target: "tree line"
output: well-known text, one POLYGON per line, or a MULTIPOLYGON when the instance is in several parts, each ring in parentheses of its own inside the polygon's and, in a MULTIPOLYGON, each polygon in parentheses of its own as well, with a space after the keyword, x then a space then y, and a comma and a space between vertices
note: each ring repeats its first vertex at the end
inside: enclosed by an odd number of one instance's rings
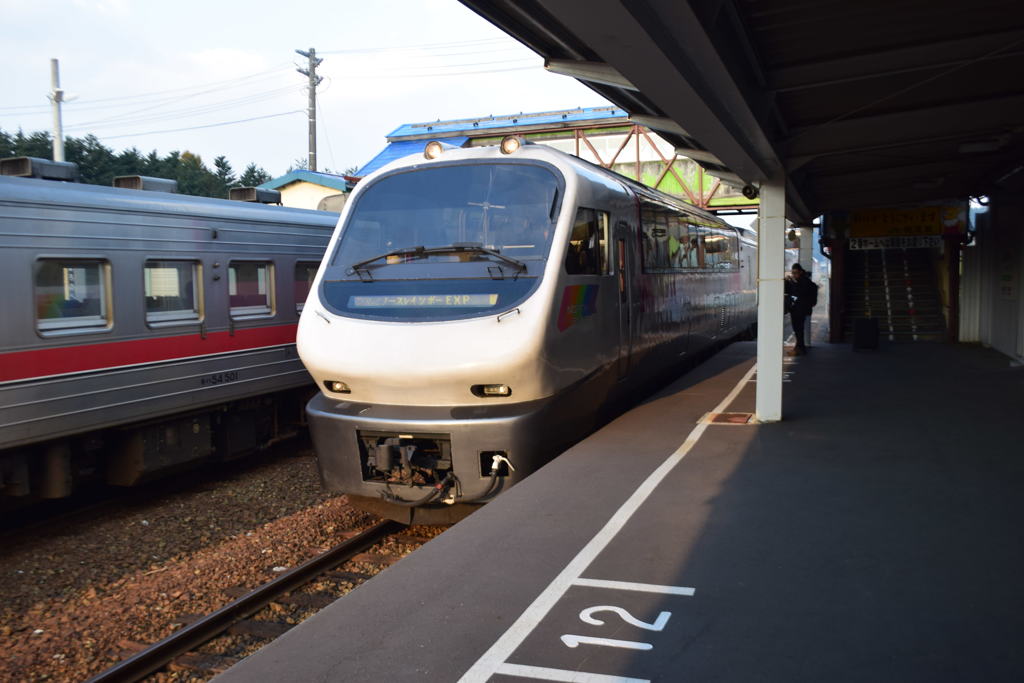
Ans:
MULTIPOLYGON (((117 153, 103 144, 92 134, 79 138, 69 136, 65 140, 65 159, 78 165, 80 181, 84 183, 111 186, 114 177, 125 175, 140 175, 177 180, 179 193, 191 195, 226 198, 229 187, 242 186, 255 186, 272 179, 271 175, 254 163, 250 163, 239 177, 224 155, 214 158, 212 170, 206 166, 200 156, 187 152, 172 151, 162 158, 155 150, 146 155, 133 147, 117 153)), ((52 159, 52 140, 47 132, 37 132, 27 135, 19 131, 11 135, 0 128, 0 158, 26 156, 52 159)))

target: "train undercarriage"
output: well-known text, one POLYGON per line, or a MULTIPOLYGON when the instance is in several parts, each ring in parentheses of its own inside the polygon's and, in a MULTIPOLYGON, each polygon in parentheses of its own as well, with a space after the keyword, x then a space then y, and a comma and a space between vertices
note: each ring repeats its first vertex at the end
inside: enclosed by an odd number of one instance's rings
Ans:
POLYGON ((42 501, 69 497, 82 490, 106 486, 130 487, 207 463, 238 459, 305 432, 304 406, 314 389, 302 388, 227 403, 140 423, 112 427, 40 443, 0 451, 0 510, 15 509, 42 501))

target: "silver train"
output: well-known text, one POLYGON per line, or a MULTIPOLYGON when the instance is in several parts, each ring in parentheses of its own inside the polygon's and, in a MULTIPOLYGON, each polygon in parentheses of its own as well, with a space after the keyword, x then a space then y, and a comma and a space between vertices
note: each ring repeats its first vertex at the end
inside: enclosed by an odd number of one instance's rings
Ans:
POLYGON ((735 228, 670 196, 553 149, 508 138, 499 147, 456 149, 430 142, 423 155, 398 160, 361 181, 346 206, 301 316, 297 342, 300 356, 321 390, 306 409, 323 480, 330 490, 347 493, 354 504, 403 521, 442 523, 465 515, 468 503, 484 503, 598 426, 620 402, 688 359, 753 327, 756 319, 756 239, 752 232, 735 228))
POLYGON ((78 482, 95 478, 124 486, 208 456, 229 457, 265 444, 303 420, 301 411, 314 386, 297 357, 294 342, 299 313, 336 221, 337 214, 155 192, 100 187, 30 178, 0 177, 0 358, 0 492, 6 501, 67 496, 78 482))

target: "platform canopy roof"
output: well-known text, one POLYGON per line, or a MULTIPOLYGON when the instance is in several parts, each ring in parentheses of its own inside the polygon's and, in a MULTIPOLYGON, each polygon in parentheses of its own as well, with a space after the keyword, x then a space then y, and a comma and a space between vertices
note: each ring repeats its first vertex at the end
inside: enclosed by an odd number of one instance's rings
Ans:
POLYGON ((682 154, 698 161, 711 172, 738 183, 756 184, 783 172, 787 177, 789 217, 802 222, 829 210, 962 198, 1024 188, 1024 40, 1024 12, 1018 0, 900 0, 853 2, 842 0, 530 0, 460 0, 545 58, 548 70, 574 76, 676 145, 682 154))

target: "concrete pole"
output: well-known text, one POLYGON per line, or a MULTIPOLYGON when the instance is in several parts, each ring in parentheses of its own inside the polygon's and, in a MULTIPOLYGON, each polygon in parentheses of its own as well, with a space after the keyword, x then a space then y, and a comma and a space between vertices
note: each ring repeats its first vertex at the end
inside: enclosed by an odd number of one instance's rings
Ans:
POLYGON ((308 51, 295 50, 296 53, 308 59, 308 69, 297 68, 296 71, 308 77, 308 120, 309 124, 308 141, 309 146, 308 169, 312 171, 317 171, 316 148, 316 88, 324 79, 316 74, 316 69, 324 59, 316 57, 315 49, 311 47, 308 51))
POLYGON ((761 422, 775 422, 782 419, 782 390, 784 317, 783 298, 784 294, 785 204, 785 178, 780 175, 762 184, 760 191, 760 203, 758 227, 758 329, 757 352, 756 419, 761 422))
POLYGON ((62 122, 61 105, 63 101, 64 92, 60 89, 59 76, 59 63, 58 59, 51 59, 51 92, 49 96, 53 106, 53 160, 60 162, 65 161, 64 149, 64 141, 62 129, 62 122))
POLYGON ((317 171, 316 115, 316 89, 318 82, 315 70, 319 63, 316 57, 315 49, 311 47, 309 50, 309 57, 308 116, 309 121, 308 144, 308 163, 310 171, 317 171))

